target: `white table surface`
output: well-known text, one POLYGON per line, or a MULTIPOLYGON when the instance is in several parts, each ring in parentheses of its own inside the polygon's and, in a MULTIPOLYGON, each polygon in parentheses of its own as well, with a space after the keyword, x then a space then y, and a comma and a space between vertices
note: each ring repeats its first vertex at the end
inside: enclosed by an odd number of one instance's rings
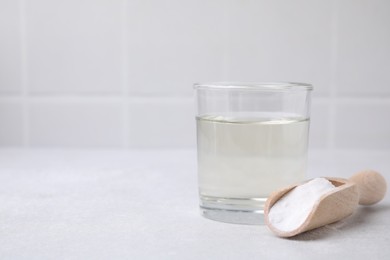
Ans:
MULTIPOLYGON (((264 226, 237 225, 217 222, 200 217, 198 207, 196 167, 196 154, 194 150, 145 150, 141 151, 121 150, 42 150, 0 149, 0 259, 328 259, 390 259, 390 197, 388 193, 381 203, 371 207, 361 207, 350 217, 342 221, 290 239, 277 238, 264 226)), ((308 178, 320 176, 332 176, 347 177, 361 169, 372 168, 381 172, 390 183, 390 151, 310 151, 308 178)))

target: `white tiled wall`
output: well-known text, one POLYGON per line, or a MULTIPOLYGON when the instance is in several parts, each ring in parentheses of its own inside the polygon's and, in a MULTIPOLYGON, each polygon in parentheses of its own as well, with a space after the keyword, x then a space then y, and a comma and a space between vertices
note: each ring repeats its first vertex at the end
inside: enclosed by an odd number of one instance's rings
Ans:
MULTIPOLYGON (((390 4, 388 0, 377 0, 373 1, 361 0, 350 0, 346 1, 340 1, 339 8, 338 46, 338 62, 336 66, 337 73, 335 85, 337 93, 341 96, 390 96, 390 4)), ((388 113, 388 120, 390 118, 388 113)))
POLYGON ((316 86, 315 96, 325 95, 329 92, 328 87, 330 83, 331 41, 331 1, 309 1, 305 0, 293 1, 254 1, 232 1, 229 10, 227 35, 228 49, 227 80, 240 81, 244 79, 248 81, 268 81, 272 79, 279 81, 310 82, 316 86))
POLYGON ((34 0, 25 2, 25 7, 23 15, 25 16, 26 74, 29 93, 33 95, 48 94, 66 94, 70 93, 87 95, 94 94, 120 94, 122 89, 121 82, 122 49, 121 41, 122 23, 121 14, 122 2, 117 0, 113 1, 101 0, 34 0))
POLYGON ((0 103, 0 120, 1 124, 0 131, 0 145, 8 145, 12 146, 17 145, 22 145, 24 141, 23 130, 24 126, 23 119, 24 121, 22 106, 20 101, 11 99, 9 100, 2 100, 0 103))
POLYGON ((195 145, 195 125, 193 103, 193 98, 138 98, 131 101, 128 108, 128 132, 130 137, 129 142, 130 147, 144 148, 153 147, 179 147, 185 145, 195 145))
POLYGON ((131 0, 127 2, 126 31, 128 41, 127 50, 127 66, 129 92, 133 95, 190 96, 192 92, 191 85, 196 81, 211 81, 223 78, 225 52, 223 48, 226 21, 225 17, 226 1, 222 0, 204 1, 184 1, 180 0, 162 1, 131 0))
POLYGON ((21 52, 20 11, 20 5, 18 1, 10 0, 0 0, 0 95, 16 94, 21 92, 21 52))
POLYGON ((315 88, 312 106, 311 147, 332 149, 345 148, 374 149, 390 149, 390 0, 210 0, 149 0, 0 0, 0 146, 55 147, 100 147, 145 148, 195 147, 195 127, 192 83, 202 81, 297 81, 312 83, 315 88))
POLYGON ((123 139, 123 131, 124 127, 123 118, 123 106, 120 101, 107 99, 89 100, 84 98, 73 100, 52 98, 48 100, 34 100, 29 106, 29 137, 31 145, 58 146, 121 146, 123 139))

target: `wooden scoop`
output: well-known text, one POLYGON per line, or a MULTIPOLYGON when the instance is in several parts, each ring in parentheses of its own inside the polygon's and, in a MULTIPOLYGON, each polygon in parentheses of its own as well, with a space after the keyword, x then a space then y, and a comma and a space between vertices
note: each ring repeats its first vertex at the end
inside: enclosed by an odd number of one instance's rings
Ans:
POLYGON ((265 221, 267 225, 277 236, 284 237, 291 237, 310 230, 338 221, 352 214, 358 205, 372 205, 382 200, 386 192, 386 182, 383 176, 376 172, 368 170, 357 173, 347 180, 347 179, 329 177, 325 178, 330 181, 336 188, 320 197, 319 201, 315 205, 302 225, 293 230, 288 232, 279 230, 272 225, 269 220, 268 215, 271 208, 278 200, 298 185, 295 185, 284 188, 272 193, 266 202, 264 211, 265 221))

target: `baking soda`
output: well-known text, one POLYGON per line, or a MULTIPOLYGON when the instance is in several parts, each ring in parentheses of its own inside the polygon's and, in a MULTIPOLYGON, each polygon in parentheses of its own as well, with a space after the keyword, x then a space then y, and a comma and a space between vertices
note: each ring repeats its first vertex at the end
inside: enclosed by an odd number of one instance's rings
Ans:
POLYGON ((303 224, 316 204, 319 200, 321 196, 334 189, 336 187, 325 178, 316 178, 306 183, 298 186, 289 192, 274 204, 269 211, 268 218, 273 227, 281 231, 288 232, 293 231, 303 224))

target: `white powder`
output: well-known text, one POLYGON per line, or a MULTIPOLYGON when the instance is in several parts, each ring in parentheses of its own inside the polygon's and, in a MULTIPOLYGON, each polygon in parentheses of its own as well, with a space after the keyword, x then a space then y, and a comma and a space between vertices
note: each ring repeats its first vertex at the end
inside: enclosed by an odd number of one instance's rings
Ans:
POLYGON ((321 196, 335 188, 335 186, 325 178, 316 178, 306 183, 298 186, 285 195, 273 205, 268 214, 269 222, 276 228, 281 231, 287 232, 292 231, 299 227, 306 219, 321 196))

